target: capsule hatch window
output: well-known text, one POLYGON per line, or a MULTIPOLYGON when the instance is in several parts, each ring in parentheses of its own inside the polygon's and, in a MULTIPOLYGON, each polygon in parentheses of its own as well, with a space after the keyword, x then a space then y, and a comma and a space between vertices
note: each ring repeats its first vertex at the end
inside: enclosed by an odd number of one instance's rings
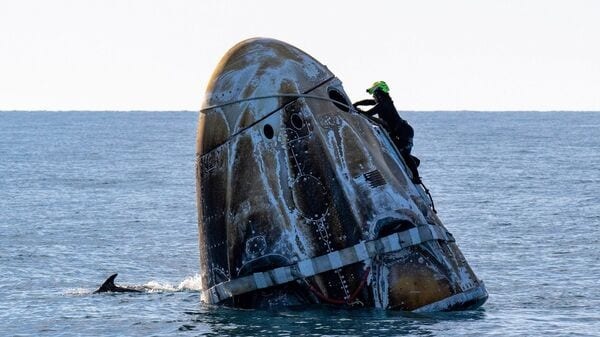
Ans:
POLYGON ((351 104, 345 95, 340 92, 340 91, 336 89, 331 87, 332 88, 328 88, 328 93, 329 97, 332 101, 332 102, 336 107, 345 112, 349 112, 351 104))

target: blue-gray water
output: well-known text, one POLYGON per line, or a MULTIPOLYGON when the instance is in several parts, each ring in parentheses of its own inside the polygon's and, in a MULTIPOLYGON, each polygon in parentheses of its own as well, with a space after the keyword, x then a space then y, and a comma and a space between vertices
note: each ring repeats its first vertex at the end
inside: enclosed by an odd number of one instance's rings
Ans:
POLYGON ((196 113, 182 112, 0 112, 0 334, 4 336, 67 336, 94 335, 113 336, 296 335, 567 336, 600 336, 600 113, 538 113, 415 112, 403 114, 416 129, 414 153, 422 159, 421 174, 433 194, 438 212, 479 277, 485 281, 491 296, 483 308, 471 312, 416 314, 370 310, 297 309, 274 312, 206 307, 200 303, 197 288, 198 260, 194 173, 196 113), (138 294, 90 294, 112 272, 119 272, 118 284, 151 286, 153 292, 138 294))

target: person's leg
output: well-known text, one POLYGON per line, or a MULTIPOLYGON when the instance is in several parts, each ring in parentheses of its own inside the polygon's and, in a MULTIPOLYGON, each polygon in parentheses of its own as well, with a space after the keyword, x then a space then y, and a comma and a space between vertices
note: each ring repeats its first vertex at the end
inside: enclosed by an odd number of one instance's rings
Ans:
POLYGON ((415 160, 415 159, 419 159, 409 154, 411 153, 407 152, 409 151, 402 151, 402 156, 407 165, 411 172, 412 177, 412 181, 416 184, 420 184, 422 182, 421 181, 417 167, 419 166, 415 160))
POLYGON ((416 167, 418 168, 420 165, 420 159, 418 157, 411 155, 412 158, 415 163, 416 167))

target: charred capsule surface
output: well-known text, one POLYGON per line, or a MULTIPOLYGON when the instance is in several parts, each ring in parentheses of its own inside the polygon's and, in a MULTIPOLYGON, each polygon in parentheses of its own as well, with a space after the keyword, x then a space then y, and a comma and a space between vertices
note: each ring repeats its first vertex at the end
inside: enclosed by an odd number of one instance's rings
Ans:
POLYGON ((403 310, 447 310, 477 307, 485 301, 487 293, 438 217, 421 187, 413 184, 404 162, 382 126, 354 110, 339 80, 323 65, 309 55, 286 43, 271 39, 250 39, 237 44, 222 58, 209 83, 199 121, 197 140, 197 194, 200 260, 203 301, 241 307, 266 307, 312 303, 325 303, 337 305, 357 305, 403 310))

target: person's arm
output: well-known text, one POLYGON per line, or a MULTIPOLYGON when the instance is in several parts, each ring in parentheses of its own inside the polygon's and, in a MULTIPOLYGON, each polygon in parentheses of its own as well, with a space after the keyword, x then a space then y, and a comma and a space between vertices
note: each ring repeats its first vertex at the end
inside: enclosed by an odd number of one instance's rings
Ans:
POLYGON ((365 99, 354 103, 353 106, 356 110, 362 113, 367 114, 370 116, 374 115, 371 112, 374 108, 369 109, 371 110, 365 111, 357 107, 362 106, 372 106, 377 104, 377 102, 375 100, 371 99, 365 99))
POLYGON ((376 104, 376 101, 373 99, 365 99, 354 103, 353 105, 355 108, 359 106, 371 106, 376 104))

